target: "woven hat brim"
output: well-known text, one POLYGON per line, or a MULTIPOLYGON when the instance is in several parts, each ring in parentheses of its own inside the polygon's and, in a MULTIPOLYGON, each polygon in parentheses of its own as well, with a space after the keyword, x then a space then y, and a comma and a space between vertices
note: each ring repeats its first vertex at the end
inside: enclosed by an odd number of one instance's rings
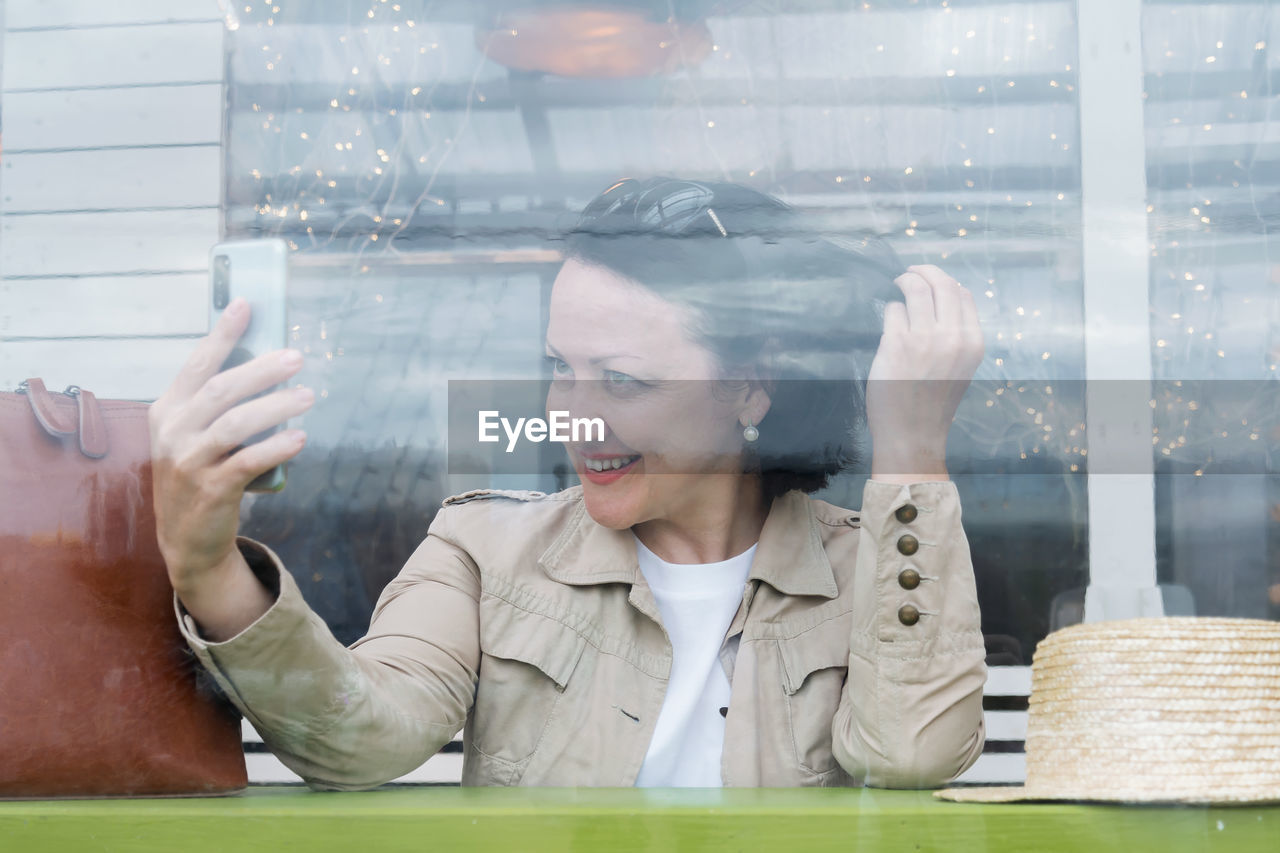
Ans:
POLYGON ((933 792, 934 798, 961 803, 1081 802, 1090 803, 1152 805, 1168 804, 1175 805, 1234 806, 1280 804, 1280 789, 1225 797, 1160 795, 1153 792, 1129 792, 1123 795, 1106 795, 1073 793, 1030 788, 1023 786, 994 786, 951 788, 933 792))

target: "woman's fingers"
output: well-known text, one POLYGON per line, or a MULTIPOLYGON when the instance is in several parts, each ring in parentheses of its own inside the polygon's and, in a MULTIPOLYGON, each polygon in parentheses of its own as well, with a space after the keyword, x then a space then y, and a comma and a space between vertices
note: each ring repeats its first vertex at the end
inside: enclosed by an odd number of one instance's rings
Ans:
POLYGON ((180 404, 197 393, 210 377, 214 376, 230 354, 247 327, 250 317, 249 304, 242 298, 237 298, 230 303, 213 329, 197 345, 162 398, 174 404, 180 404))
POLYGON ((933 265, 913 265, 907 273, 928 284, 935 314, 935 325, 930 331, 940 353, 951 360, 960 373, 967 376, 983 358, 984 346, 975 300, 971 292, 941 269, 933 265))
MULTIPOLYGON (((256 434, 272 428, 307 411, 314 403, 314 393, 309 388, 289 388, 280 390, 235 406, 221 415, 199 435, 188 456, 188 463, 195 465, 211 465, 221 460, 256 434)), ((262 471, 273 466, 267 465, 262 471)))
POLYGON ((287 380, 299 371, 303 363, 302 355, 297 350, 287 349, 263 354, 245 363, 216 374, 209 378, 184 406, 179 419, 178 428, 190 431, 202 430, 245 399, 269 389, 287 380))
POLYGON ((942 326, 953 326, 961 322, 960 294, 963 289, 958 282, 935 265, 913 265, 907 269, 922 278, 930 287, 933 300, 934 315, 938 324, 942 326))
POLYGON ((879 378, 938 378, 970 380, 983 356, 984 346, 977 308, 972 293, 938 267, 931 265, 914 265, 894 281, 905 295, 905 303, 889 303, 885 309, 884 336, 872 368, 879 378))
POLYGON ((907 307, 903 303, 895 302, 887 302, 884 307, 884 323, 883 333, 887 336, 903 336, 910 330, 907 307))
POLYGON ((893 282, 903 291, 909 329, 914 332, 929 332, 936 323, 933 289, 927 280, 912 267, 893 282))
POLYGON ((971 291, 966 288, 960 288, 961 292, 960 299, 961 323, 963 331, 963 335, 973 361, 974 369, 981 361, 985 354, 985 345, 975 299, 971 291))
POLYGON ((970 291, 938 267, 931 265, 911 267, 929 282, 933 291, 939 331, 951 338, 948 348, 953 359, 957 375, 968 379, 981 361, 984 353, 984 344, 975 299, 970 291))
POLYGON ((305 445, 306 437, 304 431, 291 429, 277 433, 262 441, 247 446, 233 454, 218 466, 219 472, 242 491, 255 477, 296 456, 305 445))

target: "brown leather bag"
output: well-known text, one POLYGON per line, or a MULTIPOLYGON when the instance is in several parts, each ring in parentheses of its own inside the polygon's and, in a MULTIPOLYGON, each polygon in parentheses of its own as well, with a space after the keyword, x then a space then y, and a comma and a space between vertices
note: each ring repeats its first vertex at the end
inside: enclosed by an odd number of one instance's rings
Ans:
POLYGON ((247 783, 237 711, 212 689, 177 629, 166 568, 156 543, 146 403, 99 400, 90 392, 73 386, 61 394, 49 393, 40 379, 29 379, 14 393, 0 392, 0 798, 211 795, 241 791, 247 783))

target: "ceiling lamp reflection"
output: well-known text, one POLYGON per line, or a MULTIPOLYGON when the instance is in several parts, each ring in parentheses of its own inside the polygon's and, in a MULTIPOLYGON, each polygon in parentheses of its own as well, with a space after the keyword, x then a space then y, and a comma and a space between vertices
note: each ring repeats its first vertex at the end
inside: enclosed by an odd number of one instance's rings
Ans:
POLYGON ((606 5, 563 5, 498 13, 488 28, 477 26, 476 47, 494 61, 517 71, 540 72, 575 78, 625 78, 664 74, 701 62, 712 50, 711 34, 703 20, 654 19, 641 11, 606 5))

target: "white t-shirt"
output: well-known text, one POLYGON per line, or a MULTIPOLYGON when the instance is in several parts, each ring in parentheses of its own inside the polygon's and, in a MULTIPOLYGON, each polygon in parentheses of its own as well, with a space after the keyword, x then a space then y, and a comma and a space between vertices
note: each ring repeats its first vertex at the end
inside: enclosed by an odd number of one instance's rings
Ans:
POLYGON ((756 546, 726 561, 706 564, 674 564, 665 562, 636 539, 639 567, 652 591, 674 651, 667 692, 646 757, 637 777, 636 786, 672 786, 721 787, 722 781, 720 772, 726 721, 719 710, 729 705, 730 685, 718 656, 728 629, 741 602, 756 546))

